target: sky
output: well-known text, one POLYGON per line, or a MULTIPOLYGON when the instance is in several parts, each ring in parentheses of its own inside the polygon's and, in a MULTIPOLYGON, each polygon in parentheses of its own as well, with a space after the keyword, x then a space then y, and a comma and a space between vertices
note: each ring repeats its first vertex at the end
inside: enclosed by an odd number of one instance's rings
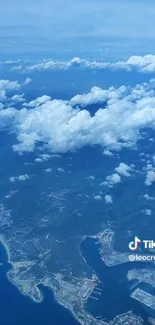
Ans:
POLYGON ((137 0, 107 0, 103 1, 99 0, 70 0, 66 2, 61 0, 54 1, 48 0, 28 0, 24 2, 7 0, 1 4, 0 34, 1 40, 1 54, 6 60, 0 64, 1 73, 0 88, 0 119, 2 128, 7 127, 15 133, 17 141, 13 145, 13 150, 19 153, 34 151, 38 143, 42 144, 54 153, 73 151, 85 146, 100 145, 106 150, 115 151, 136 146, 143 128, 150 127, 154 130, 155 118, 154 108, 155 98, 155 80, 153 79, 155 70, 155 62, 154 47, 155 42, 154 25, 155 1, 137 0), (93 117, 90 111, 90 105, 99 105, 93 117), (54 82, 59 93, 57 98, 53 96, 54 82), (65 97, 61 97, 62 89, 67 86, 72 91, 65 91, 65 97), (110 87, 102 81, 107 78, 111 78, 110 87), (92 72, 92 84, 88 86, 88 78, 92 72), (141 81, 135 82, 138 75, 145 76, 141 81), (37 92, 32 91, 36 79, 37 81, 37 92), (129 85, 129 75, 133 82, 129 85), (76 87, 78 79, 81 87, 76 87), (30 91, 34 97, 29 99, 30 91), (114 78, 118 79, 114 87, 114 78), (15 57, 22 60, 13 61, 15 57), (28 90, 28 83, 32 84, 28 90), (49 85, 45 84, 48 78, 49 85), (12 61, 8 62, 9 57, 12 61))
POLYGON ((67 0, 67 2, 63 0, 30 0, 24 1, 0 0, 1 15, 0 24, 0 37, 1 41, 0 49, 1 57, 11 58, 38 58, 48 57, 59 58, 70 58, 75 56, 95 58, 108 58, 112 61, 118 59, 126 59, 131 55, 135 54, 142 55, 153 53, 155 48, 154 18, 155 12, 155 2, 152 0, 103 0, 67 0))

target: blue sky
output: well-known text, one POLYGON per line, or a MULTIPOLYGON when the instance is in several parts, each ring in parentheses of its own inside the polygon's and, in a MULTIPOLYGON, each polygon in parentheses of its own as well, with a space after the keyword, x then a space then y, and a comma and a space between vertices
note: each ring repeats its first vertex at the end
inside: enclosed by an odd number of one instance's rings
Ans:
POLYGON ((155 42, 154 26, 155 2, 151 0, 124 0, 88 0, 68 0, 67 2, 63 0, 39 0, 41 1, 31 0, 23 1, 17 0, 13 1, 9 0, 4 1, 0 0, 1 16, 0 24, 1 56, 11 57, 41 57, 69 58, 77 55, 83 57, 99 57, 114 59, 123 59, 135 54, 141 54, 142 55, 154 52, 155 42))

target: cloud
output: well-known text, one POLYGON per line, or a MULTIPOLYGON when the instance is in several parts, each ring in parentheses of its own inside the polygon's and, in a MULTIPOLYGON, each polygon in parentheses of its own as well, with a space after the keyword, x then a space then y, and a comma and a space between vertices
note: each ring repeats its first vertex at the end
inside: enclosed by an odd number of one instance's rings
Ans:
POLYGON ((147 194, 145 194, 144 197, 146 200, 151 201, 155 200, 155 198, 151 196, 150 196, 147 194))
POLYGON ((12 81, 1 79, 0 82, 0 89, 2 89, 6 91, 15 91, 20 89, 20 83, 19 85, 18 81, 12 81))
MULTIPOLYGON (((18 152, 33 151, 37 144, 44 146, 53 153, 62 153, 70 151, 74 151, 87 145, 101 145, 103 149, 113 153, 125 148, 135 148, 137 142, 141 137, 141 129, 148 127, 155 129, 155 80, 151 79, 149 83, 139 84, 134 87, 127 87, 123 86, 115 89, 113 87, 106 90, 96 87, 87 94, 79 95, 74 97, 74 104, 76 99, 76 106, 72 106, 73 99, 68 101, 52 99, 46 95, 39 97, 27 104, 24 103, 22 109, 18 110, 13 108, 0 109, 0 127, 7 127, 15 132, 17 137, 17 143, 13 145, 13 150, 18 152), (101 108, 92 116, 87 108, 91 103, 104 101, 105 100, 104 104, 101 104, 101 108), (78 108, 82 102, 83 109, 78 108)), ((120 168, 128 168, 121 164, 120 168)), ((126 170, 126 174, 130 172, 126 170)))
POLYGON ((124 93, 127 92, 127 88, 123 86, 117 89, 113 88, 115 87, 111 87, 108 89, 102 89, 98 87, 94 86, 89 93, 80 95, 77 95, 72 98, 69 103, 73 106, 79 105, 83 107, 85 107, 91 104, 101 103, 106 102, 109 100, 113 100, 112 99, 116 101, 119 99, 123 98, 124 93))
POLYGON ((35 71, 56 70, 67 70, 71 68, 76 67, 88 69, 108 69, 106 68, 113 69, 128 69, 126 70, 130 69, 124 65, 126 64, 119 62, 114 63, 99 61, 93 61, 86 59, 82 59, 78 57, 74 57, 73 59, 66 61, 57 60, 53 60, 49 59, 50 60, 45 60, 42 62, 30 63, 27 65, 24 61, 22 64, 11 67, 10 71, 16 71, 27 72, 31 73, 35 71))
POLYGON ((40 154, 39 157, 35 158, 35 160, 34 161, 39 163, 49 160, 51 157, 52 156, 46 153, 42 153, 44 154, 40 154))
POLYGON ((153 99, 152 100, 154 105, 155 85, 155 79, 151 79, 149 83, 142 84, 138 84, 134 87, 124 86, 123 84, 120 88, 111 87, 107 89, 103 89, 95 86, 91 89, 89 93, 77 95, 72 98, 69 102, 70 105, 75 106, 79 105, 83 107, 94 104, 99 103, 108 103, 110 107, 111 106, 115 104, 120 102, 125 104, 125 100, 127 104, 132 103, 135 101, 139 103, 142 99, 144 103, 144 101, 153 99))
POLYGON ((46 161, 48 161, 51 157, 51 155, 47 154, 40 154, 39 157, 36 158, 35 161, 36 162, 40 163, 46 161))
POLYGON ((36 99, 28 103, 24 103, 23 106, 33 107, 37 107, 45 103, 50 100, 51 100, 51 97, 46 95, 42 95, 44 96, 39 97, 36 99))
POLYGON ((96 178, 92 175, 91 175, 87 177, 89 180, 94 180, 96 178))
MULTIPOLYGON (((86 63, 90 62, 83 59, 78 58, 80 57, 75 57, 69 61, 65 61, 51 60, 47 60, 43 62, 34 64, 35 65, 30 65, 26 67, 25 66, 25 70, 32 71, 34 71, 39 70, 37 71, 46 70, 59 69, 63 69, 65 70, 75 66, 81 66, 85 67, 86 65, 86 63)), ((20 67, 22 66, 18 66, 20 71, 20 67)))
POLYGON ((39 156, 42 160, 43 161, 48 161, 51 157, 51 155, 47 154, 40 154, 40 156, 39 156))
MULTIPOLYGON (((140 56, 131 56, 126 62, 122 62, 123 65, 124 63, 124 66, 127 66, 131 68, 136 68, 138 71, 143 72, 154 72, 155 70, 155 55, 148 54, 150 55, 140 56)), ((121 65, 121 63, 119 64, 121 65)))
POLYGON ((102 199, 103 198, 99 195, 95 195, 97 196, 94 196, 94 199, 97 201, 101 201, 102 199))
POLYGON ((143 212, 145 215, 149 216, 153 213, 152 212, 150 209, 147 209, 143 210, 143 212))
POLYGON ((43 161, 42 159, 38 157, 38 158, 35 159, 35 162, 40 163, 43 161))
POLYGON ((6 101, 7 97, 7 93, 14 91, 16 91, 20 89, 20 84, 16 81, 12 81, 1 79, 0 82, 0 101, 6 101))
POLYGON ((12 182, 12 183, 16 181, 16 180, 23 181, 24 181, 29 179, 29 175, 25 174, 24 175, 14 176, 13 176, 9 178, 10 182, 12 182))
POLYGON ((105 195, 105 198, 104 196, 106 204, 110 204, 113 203, 113 200, 111 195, 105 195))
POLYGON ((11 183, 15 182, 16 178, 13 176, 9 178, 10 182, 13 182, 11 183))
POLYGON ((13 72, 16 71, 22 71, 23 70, 23 66, 21 65, 16 65, 14 66, 9 70, 13 72))
POLYGON ((64 173, 66 171, 62 168, 57 168, 58 172, 64 173))
MULTIPOLYGON (((99 70, 103 70, 107 69, 114 70, 124 70, 128 71, 135 70, 140 73, 142 72, 149 73, 153 73, 155 70, 155 55, 149 54, 142 56, 133 56, 129 57, 126 61, 121 61, 111 62, 100 60, 100 61, 78 58, 80 57, 75 57, 72 59, 67 61, 55 60, 51 60, 51 59, 40 62, 32 63, 28 62, 28 66, 26 62, 22 64, 11 67, 11 71, 20 71, 25 72, 30 71, 28 72, 47 70, 66 70, 76 66, 77 67, 86 69, 99 70)), ((31 78, 26 78, 25 83, 27 82, 31 82, 31 78)))
POLYGON ((128 172, 133 170, 132 169, 132 168, 126 164, 124 163, 120 163, 118 167, 114 169, 116 170, 115 171, 119 174, 127 177, 131 176, 132 175, 128 172))
POLYGON ((116 173, 113 174, 106 177, 106 182, 105 180, 104 185, 109 185, 107 186, 112 187, 116 184, 117 184, 121 182, 121 178, 120 175, 119 175, 116 173))
POLYGON ((17 94, 11 97, 10 100, 16 103, 20 103, 24 102, 25 98, 24 100, 24 93, 22 94, 17 95, 19 94, 17 94))
POLYGON ((106 156, 112 156, 114 154, 112 152, 106 149, 106 150, 103 151, 103 154, 106 156))
POLYGON ((32 79, 28 77, 27 77, 24 82, 25 85, 29 84, 30 82, 31 84, 32 79))
POLYGON ((153 182, 155 182, 155 171, 151 170, 150 169, 147 173, 146 178, 145 185, 149 186, 152 185, 153 182))
POLYGON ((44 170, 46 171, 44 172, 48 172, 48 173, 52 172, 52 168, 48 168, 44 170))
POLYGON ((16 178, 20 181, 24 181, 30 178, 29 177, 26 173, 25 175, 20 175, 16 178))

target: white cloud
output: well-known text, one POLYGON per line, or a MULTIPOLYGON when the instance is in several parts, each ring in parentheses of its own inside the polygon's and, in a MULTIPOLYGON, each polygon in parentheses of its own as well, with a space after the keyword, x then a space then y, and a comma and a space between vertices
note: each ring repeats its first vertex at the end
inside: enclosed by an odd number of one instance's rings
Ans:
POLYGON ((48 172, 48 173, 52 171, 52 168, 48 168, 44 170, 46 171, 44 172, 48 172))
POLYGON ((30 82, 31 84, 32 79, 28 77, 27 77, 24 82, 25 85, 29 84, 30 82))
POLYGON ((144 198, 149 201, 150 200, 155 200, 155 198, 151 196, 150 197, 147 193, 146 195, 145 193, 144 198))
POLYGON ((87 177, 89 180, 94 180, 96 178, 92 175, 91 175, 87 177))
POLYGON ((102 185, 108 185, 109 187, 113 187, 113 185, 121 182, 121 178, 120 175, 119 175, 116 173, 113 174, 106 177, 106 181, 102 183, 104 184, 102 185))
POLYGON ((4 64, 8 65, 12 65, 12 64, 20 62, 20 60, 8 60, 4 61, 4 64))
POLYGON ((63 61, 49 60, 39 63, 35 63, 37 64, 27 66, 27 68, 26 69, 30 71, 39 70, 43 70, 60 69, 66 69, 70 68, 74 66, 80 66, 83 65, 84 67, 87 61, 84 60, 79 58, 80 57, 75 57, 69 61, 63 61))
POLYGON ((94 199, 98 201, 102 200, 102 197, 100 195, 96 195, 95 197, 94 195, 94 199))
POLYGON ((148 163, 148 160, 147 163, 146 167, 144 167, 144 170, 149 171, 150 171, 154 170, 154 166, 153 168, 152 164, 148 163))
POLYGON ((89 93, 75 96, 70 100, 70 104, 73 106, 78 105, 80 105, 84 107, 91 104, 107 102, 109 100, 117 101, 119 99, 123 98, 124 94, 125 93, 126 93, 128 88, 124 86, 121 87, 117 89, 113 88, 115 87, 111 87, 108 89, 102 89, 98 87, 94 86, 89 93))
MULTIPOLYGON (((103 110, 101 107, 92 117, 87 109, 73 108, 69 102, 61 100, 53 100, 48 96, 43 96, 36 99, 27 104, 29 108, 24 107, 20 111, 13 108, 3 109, 0 110, 0 119, 1 125, 7 126, 16 132, 18 142, 12 147, 16 151, 21 152, 34 150, 37 143, 44 145, 53 153, 63 153, 69 151, 74 151, 86 145, 102 145, 103 149, 111 152, 120 150, 125 147, 128 148, 134 148, 140 137, 140 132, 143 128, 148 127, 155 129, 155 81, 151 80, 150 82, 133 87, 127 87, 123 86, 117 89, 111 88, 107 89, 108 95, 108 100, 106 99, 103 110)), ((87 105, 105 98, 105 90, 98 88, 87 94, 80 95, 76 100, 76 104, 80 103, 87 105)))
POLYGON ((119 174, 127 177, 131 176, 132 175, 128 172, 133 170, 132 169, 132 168, 126 164, 124 163, 120 163, 118 167, 114 169, 116 170, 115 171, 119 174))
POLYGON ((6 96, 8 92, 12 91, 16 91, 20 89, 20 84, 16 81, 12 81, 1 79, 0 82, 0 101, 5 101, 7 98, 7 96, 6 96))
POLYGON ((0 89, 2 89, 6 91, 15 91, 20 89, 20 84, 16 81, 12 81, 1 79, 0 82, 0 89))
POLYGON ((72 98, 69 103, 74 106, 76 105, 80 105, 83 107, 85 107, 92 104, 99 103, 108 103, 109 106, 115 105, 116 103, 121 102, 126 100, 128 102, 126 103, 133 102, 135 101, 133 100, 139 100, 137 101, 144 100, 146 97, 146 100, 153 99, 153 97, 155 93, 154 89, 155 85, 155 79, 151 79, 149 83, 142 84, 138 84, 134 87, 133 88, 128 86, 121 86, 118 88, 111 87, 107 89, 102 89, 98 87, 94 86, 89 93, 77 95, 72 98))
POLYGON ((43 161, 42 159, 38 157, 38 158, 35 159, 35 162, 40 163, 43 161))
POLYGON ((145 215, 149 216, 153 213, 152 212, 150 209, 147 209, 143 210, 143 212, 145 215))
POLYGON ((25 98, 24 100, 24 93, 22 94, 17 95, 19 94, 17 94, 11 97, 11 100, 16 103, 17 102, 18 103, 22 102, 20 103, 24 102, 25 98))
POLYGON ((113 200, 111 195, 105 195, 105 200, 106 204, 110 204, 113 203, 113 200))
POLYGON ((51 154, 51 157, 54 158, 60 158, 63 157, 59 154, 51 154))
POLYGON ((9 178, 10 182, 15 182, 16 178, 13 176, 9 178))
MULTIPOLYGON (((74 58, 68 61, 59 61, 48 59, 50 60, 44 60, 41 62, 29 63, 29 65, 26 65, 24 61, 22 66, 22 64, 11 67, 11 71, 21 70, 22 71, 27 71, 31 72, 36 71, 57 69, 61 69, 65 70, 70 68, 74 66, 77 66, 88 69, 105 69, 120 70, 118 69, 129 70, 135 69, 139 72, 144 72, 153 73, 155 70, 155 55, 149 54, 142 56, 132 56, 128 59, 125 61, 109 62, 101 60, 99 61, 94 60, 82 59, 78 57, 74 57, 74 58)), ((30 80, 28 83, 31 81, 31 78, 26 78, 25 82, 26 84, 26 80, 30 80)))
POLYGON ((20 181, 24 181, 30 178, 29 177, 26 173, 25 175, 20 175, 16 178, 20 181))
POLYGON ((47 154, 40 154, 39 156, 42 160, 43 161, 48 161, 51 157, 51 155, 47 154))
POLYGON ((57 168, 58 172, 64 172, 66 171, 62 168, 57 168))
POLYGON ((108 150, 104 150, 103 153, 105 156, 112 156, 114 154, 112 152, 108 150))
POLYGON ((21 65, 17 65, 13 66, 10 70, 11 71, 18 71, 23 70, 23 66, 21 65))
MULTIPOLYGON (((29 71, 29 73, 34 71, 51 70, 66 70, 72 68, 70 67, 78 66, 82 68, 93 69, 98 69, 115 68, 119 68, 119 67, 118 63, 114 64, 110 64, 109 62, 98 61, 100 62, 95 61, 91 61, 79 58, 80 57, 75 57, 69 61, 59 61, 48 59, 50 60, 45 60, 42 62, 37 62, 34 64, 25 65, 25 63, 11 67, 10 71, 20 71, 25 72, 29 71)), ((125 68, 124 66, 123 64, 123 68, 125 68)))
POLYGON ((34 107, 38 107, 43 104, 46 103, 46 102, 51 100, 51 97, 46 95, 42 95, 44 96, 39 97, 36 99, 28 103, 24 103, 23 106, 34 107))
POLYGON ((147 172, 145 184, 148 186, 150 186, 154 181, 155 183, 155 171, 151 170, 150 170, 147 172))
POLYGON ((154 72, 155 70, 155 55, 148 54, 150 55, 140 56, 132 56, 125 62, 122 62, 122 64, 124 63, 125 65, 126 66, 134 68, 132 67, 134 67, 138 69, 139 71, 148 72, 154 72))
POLYGON ((16 180, 23 181, 28 180, 29 179, 29 175, 25 174, 24 175, 14 176, 13 176, 9 178, 10 182, 15 182, 16 180))

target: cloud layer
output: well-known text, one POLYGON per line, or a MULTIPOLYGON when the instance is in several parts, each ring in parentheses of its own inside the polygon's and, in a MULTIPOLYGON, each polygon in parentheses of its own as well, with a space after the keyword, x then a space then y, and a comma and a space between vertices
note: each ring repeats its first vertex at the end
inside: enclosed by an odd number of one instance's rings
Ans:
MULTIPOLYGON (((105 61, 101 60, 99 61, 86 59, 82 59, 78 57, 74 57, 74 58, 68 61, 54 60, 48 59, 50 60, 45 60, 38 62, 34 62, 36 63, 29 61, 23 62, 21 61, 19 66, 18 64, 18 60, 16 65, 14 65, 9 69, 12 71, 32 72, 34 71, 51 70, 55 69, 64 70, 69 69, 73 67, 79 67, 83 68, 96 70, 98 69, 105 70, 103 69, 120 70, 125 70, 129 71, 135 69, 139 72, 143 72, 152 73, 155 71, 155 55, 149 54, 148 55, 140 56, 133 56, 129 57, 126 61, 110 62, 105 61)), ((28 77, 24 83, 28 83, 32 80, 28 77)), ((7 61, 6 64, 8 65, 7 61)), ((9 65, 10 67, 10 62, 9 65)))
MULTIPOLYGON (((23 108, 19 110, 12 108, 1 109, 0 115, 1 129, 3 126, 13 129, 17 136, 17 143, 12 147, 16 151, 21 152, 34 150, 37 144, 43 145, 52 152, 58 153, 76 150, 87 145, 101 145, 107 150, 114 151, 118 151, 122 148, 133 148, 141 136, 139 131, 145 127, 155 128, 155 80, 151 79, 149 83, 138 85, 132 88, 123 86, 118 88, 112 87, 108 89, 102 89, 94 86, 89 93, 76 96, 68 101, 52 99, 45 95, 34 100, 27 104, 23 104, 23 108), (89 111, 89 106, 93 103, 100 103, 102 108, 98 109, 92 117, 89 111), (83 107, 82 110, 79 105, 83 107)), ((122 164, 116 172, 128 174, 131 167, 122 164)))

